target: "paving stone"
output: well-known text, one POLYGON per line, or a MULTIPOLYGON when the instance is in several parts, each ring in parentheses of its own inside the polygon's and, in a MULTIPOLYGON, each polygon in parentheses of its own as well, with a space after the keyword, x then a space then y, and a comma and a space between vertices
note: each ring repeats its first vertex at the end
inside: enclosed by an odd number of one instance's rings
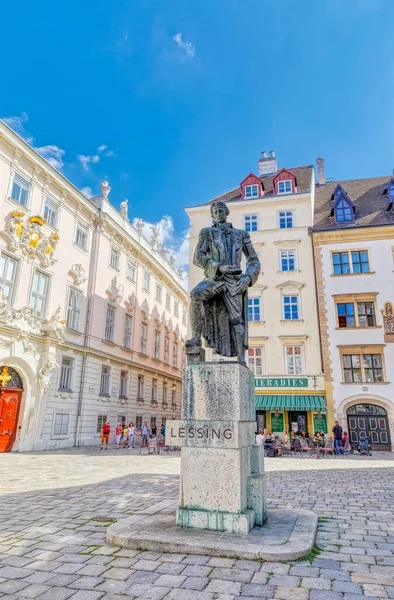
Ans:
POLYGON ((130 569, 122 568, 118 568, 114 567, 109 569, 105 572, 105 577, 108 578, 112 579, 121 580, 123 581, 129 578, 130 576, 134 571, 130 569))
POLYGON ((39 600, 66 600, 75 594, 75 590, 67 588, 57 587, 49 590, 45 592, 39 598, 39 600))
POLYGON ((309 600, 309 591, 303 588, 299 588, 285 587, 278 586, 276 590, 274 598, 280 600, 309 600))
POLYGON ((250 582, 253 576, 253 571, 242 570, 233 568, 223 568, 217 567, 210 573, 209 577, 213 579, 219 579, 227 581, 234 581, 244 583, 250 582))
POLYGON ((155 572, 157 573, 164 574, 169 574, 178 575, 185 571, 187 567, 186 565, 178 563, 166 562, 164 562, 160 564, 159 565, 155 572))
POLYGON ((70 586, 72 588, 84 590, 91 590, 103 582, 103 578, 99 577, 95 577, 81 576, 71 583, 70 586))
POLYGON ((212 600, 216 599, 213 593, 204 592, 200 592, 192 590, 178 589, 174 589, 169 592, 168 596, 165 597, 165 600, 212 600))
MULTIPOLYGON (((206 589, 207 592, 216 593, 239 595, 241 591, 241 583, 239 582, 226 581, 219 579, 211 579, 206 589)), ((250 585, 249 583, 245 585, 250 585)))
POLYGON ((321 590, 313 589, 310 594, 310 600, 342 600, 343 598, 343 594, 338 592, 330 591, 325 591, 321 590))
POLYGON ((293 576, 289 575, 273 575, 269 580, 269 584, 272 585, 279 585, 293 587, 299 587, 300 579, 300 577, 293 576))
POLYGON ((318 577, 319 575, 319 568, 315 567, 293 566, 292 566, 289 572, 289 574, 294 576, 311 577, 318 577))
POLYGON ((48 585, 53 586, 66 587, 73 583, 74 581, 78 579, 78 576, 74 575, 65 574, 61 574, 53 575, 52 573, 52 575, 48 582, 48 585))
POLYGON ((161 562, 178 563, 182 562, 186 557, 186 555, 181 554, 177 554, 163 553, 158 560, 161 562))
POLYGON ((255 561, 241 560, 237 560, 235 563, 234 567, 238 569, 254 571, 255 572, 260 570, 261 566, 260 562, 255 561))
POLYGON ((252 578, 251 583, 258 584, 265 584, 268 582, 269 576, 268 574, 260 571, 261 572, 258 572, 254 573, 252 578))
POLYGON ((324 590, 330 590, 331 586, 331 582, 330 579, 316 578, 303 577, 301 581, 301 586, 306 588, 324 590))
POLYGON ((34 599, 38 597, 48 590, 51 590, 50 586, 42 584, 32 584, 29 586, 24 588, 21 592, 23 595, 21 597, 34 599))
POLYGON ((0 577, 7 579, 23 579, 28 576, 33 574, 34 571, 29 569, 15 567, 7 566, 0 568, 0 577))
POLYGON ((245 584, 242 589, 242 596, 247 596, 255 598, 273 598, 275 590, 275 587, 271 585, 263 585, 249 584, 245 584))
POLYGON ((184 581, 185 581, 186 577, 184 576, 169 575, 163 574, 164 575, 160 575, 158 579, 154 582, 154 585, 164 587, 173 588, 177 588, 181 586, 184 581))
POLYGON ((286 575, 289 573, 290 569, 290 565, 281 563, 273 562, 266 562, 261 566, 261 571, 266 573, 277 574, 286 575))
POLYGON ((0 584, 0 593, 2 593, 6 595, 9 594, 13 594, 27 587, 28 587, 29 583, 27 582, 15 580, 8 580, 0 584))
POLYGON ((332 587, 334 591, 338 592, 356 594, 362 594, 362 590, 360 584, 351 582, 339 581, 333 581, 332 583, 332 587))
POLYGON ((192 556, 187 556, 182 560, 183 564, 192 565, 202 565, 202 566, 209 562, 209 560, 212 558, 208 556, 198 555, 190 555, 192 556))
POLYGON ((160 574, 158 573, 149 572, 145 571, 137 571, 128 579, 128 583, 140 583, 153 584, 160 576, 160 574))
POLYGON ((80 590, 74 595, 72 597, 73 600, 101 600, 99 599, 103 597, 101 592, 82 590, 80 590))
POLYGON ((193 577, 187 577, 185 581, 183 582, 181 586, 182 588, 194 590, 201 591, 208 585, 209 581, 210 580, 206 577, 197 577, 191 576, 193 577))
POLYGON ((136 570, 151 571, 155 571, 158 567, 160 563, 156 561, 141 559, 143 560, 139 560, 134 564, 133 568, 136 570))
POLYGON ((183 573, 184 576, 203 577, 207 577, 211 572, 215 572, 216 569, 211 568, 213 567, 198 565, 187 565, 184 570, 183 573))
POLYGON ((388 594, 383 586, 378 584, 364 584, 363 587, 364 594, 372 596, 375 596, 379 598, 387 598, 388 594))
POLYGON ((312 563, 313 567, 317 567, 324 568, 332 570, 340 570, 341 568, 341 564, 339 561, 327 559, 316 558, 312 563))

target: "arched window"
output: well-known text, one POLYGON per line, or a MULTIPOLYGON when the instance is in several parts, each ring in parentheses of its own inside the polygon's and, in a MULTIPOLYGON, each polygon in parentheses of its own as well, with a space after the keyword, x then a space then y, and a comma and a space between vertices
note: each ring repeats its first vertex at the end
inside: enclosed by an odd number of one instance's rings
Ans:
POLYGON ((386 416, 387 414, 386 410, 380 406, 369 404, 359 404, 351 407, 347 410, 347 415, 355 415, 362 416, 367 415, 386 416))
POLYGON ((335 209, 335 216, 337 222, 353 221, 354 217, 353 208, 349 202, 342 197, 337 203, 335 209))

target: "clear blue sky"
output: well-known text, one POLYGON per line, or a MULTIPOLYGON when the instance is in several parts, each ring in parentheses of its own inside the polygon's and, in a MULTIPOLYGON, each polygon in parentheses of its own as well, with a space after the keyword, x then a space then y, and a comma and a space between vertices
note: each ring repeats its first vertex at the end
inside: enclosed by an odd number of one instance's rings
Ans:
POLYGON ((182 207, 198 204, 239 184, 245 175, 255 170, 260 150, 275 150, 281 167, 310 164, 320 155, 326 159, 326 175, 338 179, 390 174, 394 166, 394 89, 393 0, 203 0, 20 0, 17 5, 7 2, 2 7, 3 28, 0 41, 2 61, 0 116, 24 116, 23 130, 33 136, 35 147, 53 145, 65 151, 62 157, 64 174, 80 188, 88 186, 97 194, 101 180, 108 178, 112 187, 111 197, 116 205, 127 196, 131 214, 155 223, 164 214, 172 215, 178 236, 189 224, 182 207))

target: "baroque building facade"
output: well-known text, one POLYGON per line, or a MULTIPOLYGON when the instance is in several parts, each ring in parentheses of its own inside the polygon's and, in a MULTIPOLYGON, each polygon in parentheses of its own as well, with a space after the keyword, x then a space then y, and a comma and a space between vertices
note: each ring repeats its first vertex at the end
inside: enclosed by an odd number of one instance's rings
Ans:
POLYGON ((203 278, 203 271, 193 264, 193 256, 200 230, 211 224, 210 208, 213 201, 224 201, 230 210, 229 221, 234 227, 247 230, 260 259, 261 269, 258 279, 249 292, 248 306, 249 334, 248 362, 255 375, 256 422, 259 428, 265 427, 277 434, 284 431, 307 432, 310 436, 317 430, 331 431, 333 414, 331 406, 326 403, 324 378, 322 368, 316 289, 311 233, 314 215, 315 187, 315 174, 313 166, 279 169, 275 154, 263 152, 258 163, 258 174, 248 174, 238 187, 202 205, 185 209, 190 219, 189 290, 203 278))
POLYGON ((108 200, 110 189, 105 181, 101 187, 101 195, 89 200, 65 178, 8 127, 0 122, 0 324, 0 451, 23 451, 82 445, 98 444, 102 424, 108 419, 113 426, 118 422, 136 422, 139 428, 145 421, 154 427, 160 427, 168 417, 176 418, 180 416, 181 382, 187 314, 187 295, 182 285, 183 271, 175 267, 175 257, 160 243, 159 232, 154 228, 151 242, 143 236, 141 220, 134 228, 128 218, 127 200, 117 211, 108 200))
POLYGON ((323 168, 316 189, 316 205, 313 237, 318 289, 319 313, 326 390, 328 402, 333 404, 335 415, 344 429, 349 432, 350 441, 355 444, 362 431, 370 438, 373 450, 394 450, 394 210, 394 178, 389 176, 340 181, 325 181, 323 168))

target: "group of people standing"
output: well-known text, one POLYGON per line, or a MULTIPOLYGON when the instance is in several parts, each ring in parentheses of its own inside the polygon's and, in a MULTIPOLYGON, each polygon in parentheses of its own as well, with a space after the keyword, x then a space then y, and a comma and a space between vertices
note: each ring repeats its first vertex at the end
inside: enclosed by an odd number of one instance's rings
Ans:
MULTIPOLYGON (((135 444, 136 436, 141 435, 141 446, 148 446, 149 439, 157 437, 157 430, 156 425, 149 426, 147 422, 144 423, 139 431, 135 423, 131 422, 129 424, 125 423, 117 423, 115 431, 116 448, 134 448, 135 444)), ((111 431, 110 423, 108 421, 101 427, 101 451, 105 447, 106 451, 108 448, 111 431)), ((165 435, 165 425, 162 425, 160 429, 160 439, 164 441, 165 435)))

